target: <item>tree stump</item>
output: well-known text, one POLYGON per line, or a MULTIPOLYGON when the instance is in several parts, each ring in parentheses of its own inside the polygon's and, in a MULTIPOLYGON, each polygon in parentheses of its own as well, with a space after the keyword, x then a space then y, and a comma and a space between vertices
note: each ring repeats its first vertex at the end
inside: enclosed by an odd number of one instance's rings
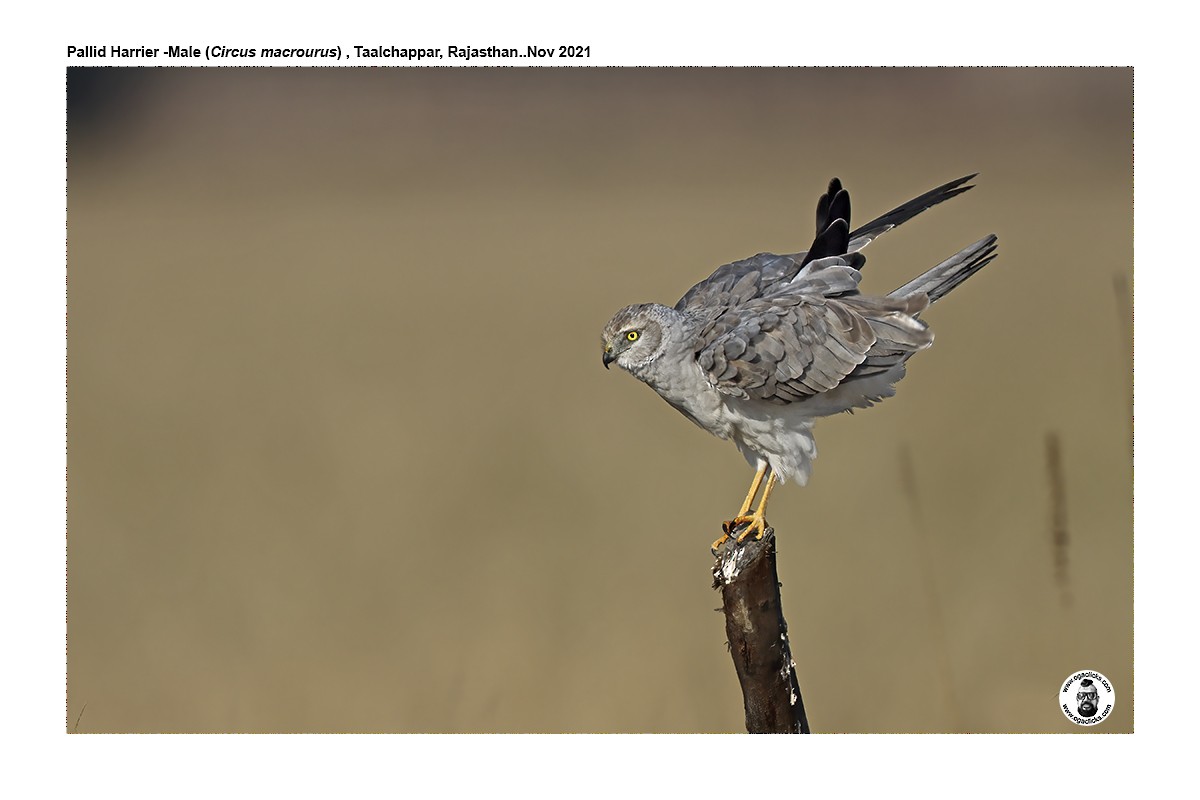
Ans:
POLYGON ((809 727, 790 649, 786 622, 783 615, 777 570, 774 529, 769 527, 762 539, 738 544, 736 530, 718 550, 713 568, 714 588, 721 591, 729 647, 743 694, 748 733, 811 733, 809 727))

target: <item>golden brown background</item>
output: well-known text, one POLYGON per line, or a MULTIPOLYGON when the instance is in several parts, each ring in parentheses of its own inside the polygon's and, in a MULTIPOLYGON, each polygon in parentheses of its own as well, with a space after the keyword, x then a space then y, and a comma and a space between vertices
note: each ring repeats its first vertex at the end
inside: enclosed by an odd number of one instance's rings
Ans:
POLYGON ((940 183, 978 170, 977 189, 923 215, 869 247, 864 290, 885 292, 990 231, 1000 234, 1000 258, 927 314, 938 343, 914 359, 896 399, 818 424, 820 456, 808 488, 784 487, 773 498, 784 602, 809 718, 815 731, 1075 731, 1056 706, 1059 684, 1076 669, 1098 669, 1114 681, 1118 706, 1098 732, 1132 731, 1133 636, 1130 283, 1132 279, 1132 70, 76 69, 68 71, 69 401, 69 725, 81 731, 727 732, 744 730, 741 700, 710 581, 708 545, 740 502, 751 473, 732 445, 705 435, 629 376, 600 368, 599 330, 627 302, 672 302, 719 264, 761 251, 790 252, 808 247, 815 201, 833 174, 848 184, 859 224, 940 183), (1045 440, 1060 438, 1069 544, 1055 548, 1045 440))

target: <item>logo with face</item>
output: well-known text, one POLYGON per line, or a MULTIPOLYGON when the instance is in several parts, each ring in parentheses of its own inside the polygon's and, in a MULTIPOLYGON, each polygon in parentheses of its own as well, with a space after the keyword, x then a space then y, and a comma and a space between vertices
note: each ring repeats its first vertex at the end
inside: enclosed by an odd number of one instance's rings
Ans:
POLYGON ((1110 681, 1103 675, 1093 670, 1082 670, 1071 675, 1062 685, 1059 701, 1063 713, 1069 720, 1078 725, 1088 726, 1101 723, 1111 712, 1115 703, 1115 692, 1110 681))

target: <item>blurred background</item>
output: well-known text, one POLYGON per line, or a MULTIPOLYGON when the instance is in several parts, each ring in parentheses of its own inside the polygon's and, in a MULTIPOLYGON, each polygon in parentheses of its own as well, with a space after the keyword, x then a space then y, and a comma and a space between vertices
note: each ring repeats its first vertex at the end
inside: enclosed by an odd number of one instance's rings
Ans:
POLYGON ((711 582, 709 545, 741 502, 752 473, 732 445, 704 434, 630 376, 600 366, 600 328, 624 304, 674 301, 720 264, 762 251, 795 252, 810 244, 816 200, 834 174, 849 187, 859 224, 940 183, 978 171, 977 188, 917 218, 869 247, 863 291, 885 293, 990 231, 1000 235, 1000 258, 927 314, 938 341, 913 359, 897 396, 876 408, 818 422, 819 459, 808 487, 784 486, 771 498, 785 611, 810 722, 816 732, 1073 732, 1056 699, 1064 679, 1082 668, 1102 671, 1115 685, 1117 708, 1095 733, 1133 730, 1132 345, 1132 69, 88 69, 68 69, 68 730, 100 732, 743 732, 742 701, 711 582))

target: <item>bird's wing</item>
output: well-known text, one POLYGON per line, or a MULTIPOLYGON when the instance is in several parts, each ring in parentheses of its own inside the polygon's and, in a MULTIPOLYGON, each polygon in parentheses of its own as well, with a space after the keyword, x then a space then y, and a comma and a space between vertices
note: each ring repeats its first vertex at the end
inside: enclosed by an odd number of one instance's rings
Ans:
MULTIPOLYGON (((836 177, 830 181, 828 192, 819 199, 816 217, 816 236, 808 251, 787 255, 763 253, 721 266, 708 277, 691 288, 676 304, 676 310, 687 312, 706 312, 724 303, 741 301, 770 292, 772 288, 793 281, 806 264, 823 257, 844 255, 849 252, 850 197, 836 177)), ((858 269, 862 263, 850 263, 858 269)))
POLYGON ((807 263, 789 283, 770 285, 765 292, 755 292, 762 278, 749 271, 724 292, 708 294, 718 312, 698 329, 695 344, 696 361, 721 393, 785 405, 832 389, 850 376, 871 353, 898 348, 914 351, 928 345, 932 338, 924 323, 911 316, 926 307, 924 295, 895 298, 870 298, 857 294, 862 256, 854 255, 832 256, 807 263))
MULTIPOLYGON (((808 251, 785 255, 763 253, 721 266, 708 277, 691 288, 674 307, 680 311, 702 312, 713 306, 713 299, 726 295, 744 280, 753 279, 756 292, 768 291, 771 286, 792 281, 806 264, 825 257, 856 253, 877 237, 928 209, 974 187, 965 184, 976 175, 969 175, 938 187, 903 204, 853 231, 849 230, 851 211, 849 195, 837 177, 831 180, 827 191, 818 201, 816 216, 816 236, 808 251)), ((865 261, 853 259, 849 264, 858 270, 865 261)))
POLYGON ((772 286, 793 279, 800 270, 800 263, 793 256, 761 253, 754 256, 721 266, 708 277, 691 288, 678 302, 675 307, 677 311, 705 314, 731 303, 735 304, 760 295, 772 286))
POLYGON ((973 185, 963 185, 977 176, 975 173, 939 186, 895 208, 849 233, 849 252, 856 252, 860 250, 880 235, 911 219, 926 210, 973 188, 973 185))

